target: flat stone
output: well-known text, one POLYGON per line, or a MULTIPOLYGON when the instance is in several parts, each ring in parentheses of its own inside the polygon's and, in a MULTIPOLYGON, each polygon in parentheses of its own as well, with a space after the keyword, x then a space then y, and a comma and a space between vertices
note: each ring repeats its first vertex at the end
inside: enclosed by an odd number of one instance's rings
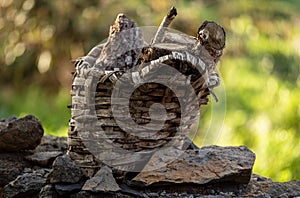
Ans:
POLYGON ((83 176, 83 174, 80 167, 73 161, 72 161, 68 155, 64 155, 56 158, 53 163, 51 172, 49 176, 50 182, 51 183, 76 183, 80 181, 80 180, 83 176))
POLYGON ((4 197, 8 198, 11 197, 31 197, 39 193, 42 188, 46 183, 46 179, 50 171, 49 169, 41 169, 28 173, 23 173, 25 174, 19 176, 13 181, 8 184, 4 187, 4 197))
POLYGON ((31 155, 25 157, 25 159, 29 160, 30 161, 36 165, 38 165, 44 167, 49 167, 53 162, 57 156, 62 155, 63 155, 63 152, 59 151, 51 151, 49 152, 38 152, 31 155))
POLYGON ((95 176, 90 179, 86 181, 82 189, 82 190, 94 192, 96 193, 101 192, 115 192, 120 190, 120 189, 114 178, 112 174, 112 170, 106 166, 103 166, 95 175, 95 176))
POLYGON ((206 184, 210 184, 215 182, 219 183, 226 182, 238 184, 247 184, 250 180, 255 159, 255 154, 246 147, 230 147, 208 146, 207 147, 203 147, 197 150, 192 150, 182 151, 174 149, 174 148, 155 153, 143 170, 143 172, 139 173, 136 177, 131 180, 131 185, 144 186, 170 184, 182 184, 186 183, 203 185, 206 184), (175 159, 170 163, 165 163, 170 161, 171 157, 175 159))
POLYGON ((44 132, 42 125, 38 119, 32 115, 28 115, 24 117, 17 119, 16 118, 12 119, 2 120, 2 122, 0 122, 0 152, 11 151, 30 150, 34 149, 39 145, 44 132))

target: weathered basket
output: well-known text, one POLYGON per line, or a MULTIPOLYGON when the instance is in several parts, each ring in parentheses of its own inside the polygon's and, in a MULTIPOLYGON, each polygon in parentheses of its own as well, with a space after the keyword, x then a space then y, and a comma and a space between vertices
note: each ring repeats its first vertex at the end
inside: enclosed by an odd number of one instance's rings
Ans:
MULTIPOLYGON (((113 72, 101 75, 99 78, 95 92, 95 109, 98 120, 97 123, 105 132, 106 138, 117 147, 134 152, 145 151, 152 151, 165 145, 173 140, 178 142, 175 146, 180 147, 190 127, 194 122, 197 115, 192 111, 197 109, 189 99, 188 90, 184 90, 186 83, 190 83, 197 94, 199 105, 207 104, 209 92, 206 81, 207 76, 203 75, 196 69, 192 63, 186 60, 188 56, 183 53, 168 51, 169 55, 173 53, 173 58, 162 62, 174 68, 190 78, 184 79, 180 82, 175 74, 159 74, 154 71, 158 68, 154 63, 146 66, 133 68, 128 74, 123 71, 113 72), (141 138, 126 132, 119 127, 114 118, 111 106, 111 95, 117 80, 123 75, 127 75, 129 79, 133 74, 138 72, 139 69, 142 76, 143 71, 149 73, 148 78, 154 77, 164 79, 167 81, 172 81, 176 80, 177 88, 181 84, 184 89, 178 89, 175 93, 167 87, 161 84, 155 83, 146 83, 136 88, 130 98, 129 107, 129 111, 133 120, 138 124, 143 126, 149 123, 151 119, 155 121, 155 117, 149 115, 149 108, 156 103, 160 103, 165 107, 167 115, 166 121, 161 130, 153 134, 150 127, 148 138, 141 138), (186 98, 185 108, 189 108, 190 114, 182 115, 181 104, 177 97, 186 98), (174 57, 180 55, 180 59, 174 57)), ((86 166, 97 165, 96 160, 85 147, 78 133, 75 119, 71 119, 70 123, 69 138, 69 154, 74 158, 80 162, 82 166, 86 166)), ((71 93, 73 101, 73 105, 72 112, 76 111, 76 97, 85 94, 84 87, 79 88, 76 84, 80 78, 75 77, 71 93)), ((119 106, 121 112, 125 104, 119 106)), ((153 52, 161 50, 152 48, 153 52)))
MULTIPOLYGON (((105 48, 105 44, 99 45, 92 49, 88 55, 76 61, 76 72, 74 76, 71 93, 72 99, 72 117, 69 122, 68 141, 69 148, 68 153, 86 172, 87 176, 92 176, 95 170, 103 163, 116 167, 134 167, 141 166, 137 170, 141 170, 153 152, 163 147, 172 147, 183 148, 184 140, 189 132, 192 125, 198 121, 199 106, 207 104, 211 88, 217 85, 219 81, 218 75, 208 67, 217 62, 201 58, 202 48, 199 44, 196 50, 190 46, 195 46, 195 39, 183 35, 179 36, 168 31, 163 44, 147 46, 135 51, 129 51, 137 58, 137 64, 120 68, 111 64, 107 71, 102 71, 96 66, 101 52, 105 48), (155 104, 159 103, 164 107, 166 116, 162 117, 159 111, 155 111, 155 104), (116 119, 126 124, 131 122, 138 126, 136 130, 130 124, 122 128, 116 119), (162 124, 160 130, 156 130, 155 125, 162 124), (128 91, 128 87, 133 88, 132 92, 128 91), (94 82, 88 81, 92 78, 94 82), (161 123, 162 118, 165 122, 161 123)), ((126 60, 125 53, 120 55, 121 60, 126 60)))

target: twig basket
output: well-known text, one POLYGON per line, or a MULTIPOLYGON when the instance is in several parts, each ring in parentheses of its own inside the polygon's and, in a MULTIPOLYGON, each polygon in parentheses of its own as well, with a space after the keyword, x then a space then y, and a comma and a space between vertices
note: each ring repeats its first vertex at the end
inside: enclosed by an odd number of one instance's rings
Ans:
MULTIPOLYGON (((118 37, 118 31, 122 31, 121 27, 129 27, 121 24, 125 23, 134 24, 123 15, 118 15, 115 25, 111 27, 110 36, 107 43, 98 45, 91 50, 87 56, 79 59, 75 62, 76 71, 73 80, 71 93, 72 99, 71 111, 72 115, 69 123, 68 140, 68 155, 81 166, 88 176, 92 176, 95 170, 104 163, 114 168, 119 168, 126 171, 130 170, 141 171, 153 153, 163 148, 175 147, 182 149, 185 145, 186 135, 190 133, 193 126, 199 120, 199 107, 208 103, 208 96, 213 93, 212 88, 219 84, 219 77, 214 70, 217 60, 208 53, 198 40, 189 36, 169 32, 163 29, 159 29, 155 40, 161 43, 148 45, 140 45, 145 42, 141 37, 133 38, 135 36, 140 36, 140 30, 118 37), (133 47, 126 42, 131 42, 135 45, 142 46, 138 49, 134 48, 118 55, 119 47, 127 49, 133 47)), ((221 49, 217 54, 222 55, 221 49)))

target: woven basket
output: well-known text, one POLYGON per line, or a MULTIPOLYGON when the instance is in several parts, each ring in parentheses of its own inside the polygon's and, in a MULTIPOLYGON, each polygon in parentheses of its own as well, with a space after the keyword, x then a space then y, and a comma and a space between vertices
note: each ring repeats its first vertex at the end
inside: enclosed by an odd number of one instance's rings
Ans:
MULTIPOLYGON (((124 54, 133 54, 138 63, 131 67, 120 67, 112 65, 105 71, 99 70, 99 58, 102 50, 108 45, 102 44, 95 47, 84 57, 75 62, 76 72, 73 80, 71 93, 72 99, 71 111, 72 115, 69 123, 68 140, 68 155, 85 170, 88 176, 92 176, 95 170, 104 163, 125 170, 141 170, 151 155, 159 149, 171 147, 183 148, 186 135, 190 133, 192 126, 199 120, 199 107, 208 103, 208 97, 214 87, 218 85, 219 79, 217 73, 213 71, 216 63, 213 57, 207 56, 203 46, 198 45, 195 49, 195 39, 187 36, 176 33, 166 32, 164 42, 156 45, 146 46, 136 51, 131 51, 124 54), (160 126, 158 131, 156 126, 160 126), (163 106, 164 110, 159 109, 163 106)), ((114 56, 114 51, 106 51, 106 56, 114 56)), ((115 60, 127 60, 123 56, 115 60)), ((126 42, 117 45, 125 45, 126 42)), ((110 63, 114 63, 110 57, 110 63)), ((124 42, 121 38, 120 42, 124 42)))

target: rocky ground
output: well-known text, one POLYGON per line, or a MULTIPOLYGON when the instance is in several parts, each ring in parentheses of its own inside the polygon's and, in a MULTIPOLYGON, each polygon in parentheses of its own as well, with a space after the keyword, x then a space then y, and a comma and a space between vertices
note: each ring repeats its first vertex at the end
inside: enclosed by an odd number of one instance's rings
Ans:
POLYGON ((156 153, 144 169, 149 170, 138 174, 130 180, 122 181, 116 179, 112 170, 106 166, 101 167, 94 176, 90 178, 86 176, 79 166, 67 155, 67 139, 63 137, 43 136, 42 124, 33 116, 27 116, 21 119, 13 118, 0 121, 0 197, 125 197, 180 197, 184 198, 203 197, 211 198, 232 197, 295 197, 300 196, 300 181, 292 181, 283 183, 273 182, 272 180, 252 173, 252 169, 255 159, 255 154, 245 147, 226 147, 210 146, 201 148, 197 150, 188 150, 182 153, 176 150, 169 153, 156 153), (176 155, 176 159, 166 166, 164 162, 168 158, 176 155), (162 168, 153 171, 153 166, 161 166, 162 168))

